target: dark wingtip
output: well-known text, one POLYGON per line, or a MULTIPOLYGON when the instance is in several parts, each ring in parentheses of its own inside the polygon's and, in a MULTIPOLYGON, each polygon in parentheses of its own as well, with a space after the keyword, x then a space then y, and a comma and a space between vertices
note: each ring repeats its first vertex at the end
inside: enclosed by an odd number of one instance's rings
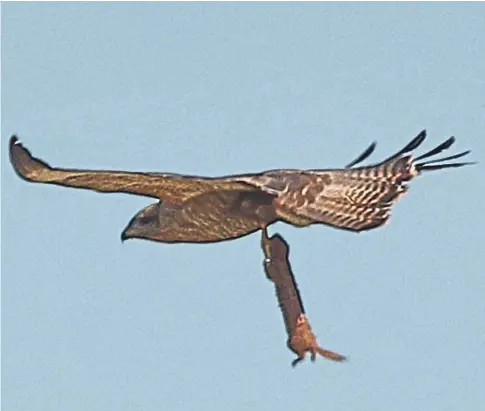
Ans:
POLYGON ((44 169, 52 169, 46 162, 34 157, 28 149, 21 143, 16 135, 12 135, 9 142, 9 155, 11 163, 16 173, 22 178, 28 181, 37 181, 38 174, 44 169))
POLYGON ((370 156, 375 150, 377 143, 375 140, 367 149, 354 160, 344 167, 347 168, 351 168, 356 165, 360 163, 370 156))
POLYGON ((420 165, 420 167, 415 167, 420 171, 428 171, 444 169, 449 168, 457 168, 469 165, 473 165, 478 163, 476 162, 464 162, 460 163, 440 164, 433 165, 429 165, 423 164, 425 165, 420 165))
POLYGON ((15 134, 11 136, 9 143, 9 155, 11 163, 13 167, 16 172, 20 177, 25 178, 25 171, 23 165, 22 157, 26 154, 30 157, 30 153, 26 150, 20 142, 17 136, 15 134))
POLYGON ((425 129, 424 129, 403 148, 399 151, 393 155, 381 162, 380 164, 383 164, 401 156, 415 149, 422 144, 425 139, 427 135, 427 133, 425 129))
MULTIPOLYGON (((469 150, 449 156, 442 158, 436 159, 417 164, 417 166, 425 165, 429 165, 434 163, 438 163, 446 161, 454 160, 465 156, 471 153, 471 150, 469 150)), ((414 161, 421 159, 419 158, 414 161)))
POLYGON ((415 162, 420 161, 419 163, 415 164, 416 170, 419 172, 424 171, 441 170, 439 169, 451 168, 464 167, 462 166, 477 164, 474 162, 468 162, 446 163, 448 161, 455 160, 462 157, 466 156, 471 153, 471 150, 464 151, 456 154, 436 159, 421 161, 427 159, 440 153, 445 150, 449 149, 455 142, 456 140, 453 135, 433 149, 419 156, 414 159, 415 162))
POLYGON ((401 154, 404 154, 411 151, 415 149, 420 145, 422 144, 425 139, 427 135, 427 133, 425 129, 424 129, 402 150, 401 154))
POLYGON ((454 136, 452 136, 439 145, 433 149, 425 153, 420 156, 415 158, 414 161, 418 161, 435 155, 449 148, 454 144, 456 140, 454 136))
POLYGON ((15 150, 18 148, 16 147, 22 148, 24 148, 23 147, 20 141, 16 135, 14 134, 10 137, 9 144, 9 153, 12 164, 14 164, 14 162, 13 160, 15 156, 15 150))
POLYGON ((19 140, 17 136, 14 134, 10 137, 9 146, 11 147, 16 144, 19 140))

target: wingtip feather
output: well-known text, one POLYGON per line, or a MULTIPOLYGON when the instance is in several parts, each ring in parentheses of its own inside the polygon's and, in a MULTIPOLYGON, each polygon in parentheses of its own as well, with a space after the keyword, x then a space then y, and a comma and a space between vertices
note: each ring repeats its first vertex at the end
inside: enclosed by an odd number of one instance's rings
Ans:
POLYGON ((379 164, 384 164, 404 155, 404 154, 408 153, 413 150, 414 150, 423 143, 427 135, 427 133, 425 129, 424 129, 415 137, 403 148, 396 153, 386 159, 379 164))
POLYGON ((17 136, 14 134, 10 137, 10 141, 9 143, 10 147, 11 147, 16 144, 19 140, 17 136))
POLYGON ((22 178, 29 181, 35 181, 36 178, 39 172, 46 168, 51 168, 48 164, 43 161, 32 156, 29 150, 25 148, 16 135, 12 135, 9 144, 9 154, 11 163, 16 173, 22 178))
POLYGON ((377 145, 377 141, 375 141, 371 143, 371 144, 368 148, 355 159, 347 165, 346 164, 345 168, 351 168, 365 160, 367 158, 374 152, 377 145))

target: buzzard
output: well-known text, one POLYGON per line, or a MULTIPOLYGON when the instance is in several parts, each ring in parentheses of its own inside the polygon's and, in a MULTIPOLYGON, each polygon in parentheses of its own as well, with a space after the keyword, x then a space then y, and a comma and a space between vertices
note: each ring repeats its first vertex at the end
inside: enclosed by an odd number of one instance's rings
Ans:
POLYGON ((469 151, 434 160, 426 160, 448 148, 456 141, 453 136, 430 151, 415 158, 410 153, 425 140, 426 132, 422 132, 398 152, 380 163, 355 168, 375 150, 375 142, 344 169, 315 169, 301 170, 291 169, 271 170, 259 173, 236 175, 214 178, 165 173, 89 170, 56 168, 35 157, 13 135, 10 140, 10 160, 17 174, 27 181, 51 184, 105 192, 120 192, 156 198, 158 202, 150 205, 137 213, 122 232, 122 240, 137 238, 169 243, 180 242, 198 243, 223 241, 238 238, 265 228, 274 222, 281 221, 300 227, 316 224, 323 224, 356 232, 377 228, 388 221, 392 205, 407 191, 407 183, 422 172, 466 165, 472 163, 450 161, 467 155, 469 151))
POLYGON ((276 234, 269 238, 265 228, 262 231, 262 246, 265 256, 264 268, 268 279, 273 282, 275 286, 277 299, 282 313, 288 337, 287 344, 289 349, 295 353, 298 357, 291 363, 294 368, 298 363, 304 359, 307 352, 311 353, 311 359, 314 363, 317 354, 329 359, 336 361, 342 361, 346 359, 344 356, 320 347, 312 330, 309 322, 305 314, 302 301, 291 267, 289 260, 289 245, 280 235, 276 234))

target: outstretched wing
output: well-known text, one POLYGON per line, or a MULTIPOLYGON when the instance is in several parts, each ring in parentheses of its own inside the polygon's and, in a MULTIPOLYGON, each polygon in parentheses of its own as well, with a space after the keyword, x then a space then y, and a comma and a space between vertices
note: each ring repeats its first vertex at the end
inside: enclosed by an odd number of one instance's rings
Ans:
POLYGON ((390 216, 391 206, 408 190, 406 183, 424 171, 458 167, 473 163, 461 162, 448 162, 469 154, 469 151, 434 160, 425 160, 451 147, 455 140, 453 136, 432 150, 414 159, 409 153, 420 145, 427 135, 424 130, 399 152, 380 163, 364 167, 352 168, 371 154, 376 146, 372 145, 345 169, 292 171, 277 171, 266 173, 262 176, 252 176, 248 178, 254 184, 260 186, 262 190, 277 196, 275 204, 279 216, 284 220, 295 225, 302 226, 315 223, 327 224, 338 228, 356 231, 368 230, 384 224, 390 216))
POLYGON ((188 199, 210 191, 228 190, 249 191, 260 191, 254 187, 231 177, 213 178, 206 178, 174 174, 114 171, 66 169, 52 167, 45 162, 32 156, 30 152, 19 142, 16 136, 12 136, 10 140, 10 159, 13 166, 18 175, 27 181, 93 190, 101 192, 121 192, 168 200, 172 203, 179 204, 188 199))

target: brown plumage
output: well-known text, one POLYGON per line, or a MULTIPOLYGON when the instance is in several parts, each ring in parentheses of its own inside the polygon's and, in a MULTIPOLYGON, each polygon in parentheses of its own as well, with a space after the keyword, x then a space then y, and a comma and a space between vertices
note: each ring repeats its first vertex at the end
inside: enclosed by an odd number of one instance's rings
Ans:
POLYGON ((293 367, 305 358, 306 353, 310 353, 312 362, 314 362, 317 354, 329 359, 336 361, 341 361, 346 360, 344 356, 320 347, 312 330, 309 322, 305 314, 300 294, 291 267, 289 260, 289 246, 285 240, 278 234, 274 235, 270 238, 267 237, 266 229, 262 231, 262 246, 266 258, 264 265, 267 276, 274 284, 279 305, 282 312, 285 325, 288 337, 287 344, 289 349, 295 353, 297 357, 292 363, 293 367))
POLYGON ((272 170, 259 173, 212 178, 163 173, 82 170, 55 168, 36 158, 13 135, 10 141, 10 159, 18 175, 27 181, 59 185, 105 192, 120 192, 156 198, 160 201, 147 207, 136 214, 122 233, 122 239, 141 238, 163 242, 215 242, 237 238, 251 233, 278 221, 283 221, 296 226, 305 226, 319 223, 353 231, 369 230, 381 226, 389 219, 391 207, 407 190, 406 183, 423 171, 462 166, 471 163, 449 163, 445 162, 467 155, 468 151, 437 160, 421 161, 450 147, 456 141, 452 137, 424 155, 414 158, 409 153, 423 142, 426 135, 423 131, 405 147, 393 156, 378 164, 353 169, 374 151, 375 143, 344 169, 300 170, 272 170))

